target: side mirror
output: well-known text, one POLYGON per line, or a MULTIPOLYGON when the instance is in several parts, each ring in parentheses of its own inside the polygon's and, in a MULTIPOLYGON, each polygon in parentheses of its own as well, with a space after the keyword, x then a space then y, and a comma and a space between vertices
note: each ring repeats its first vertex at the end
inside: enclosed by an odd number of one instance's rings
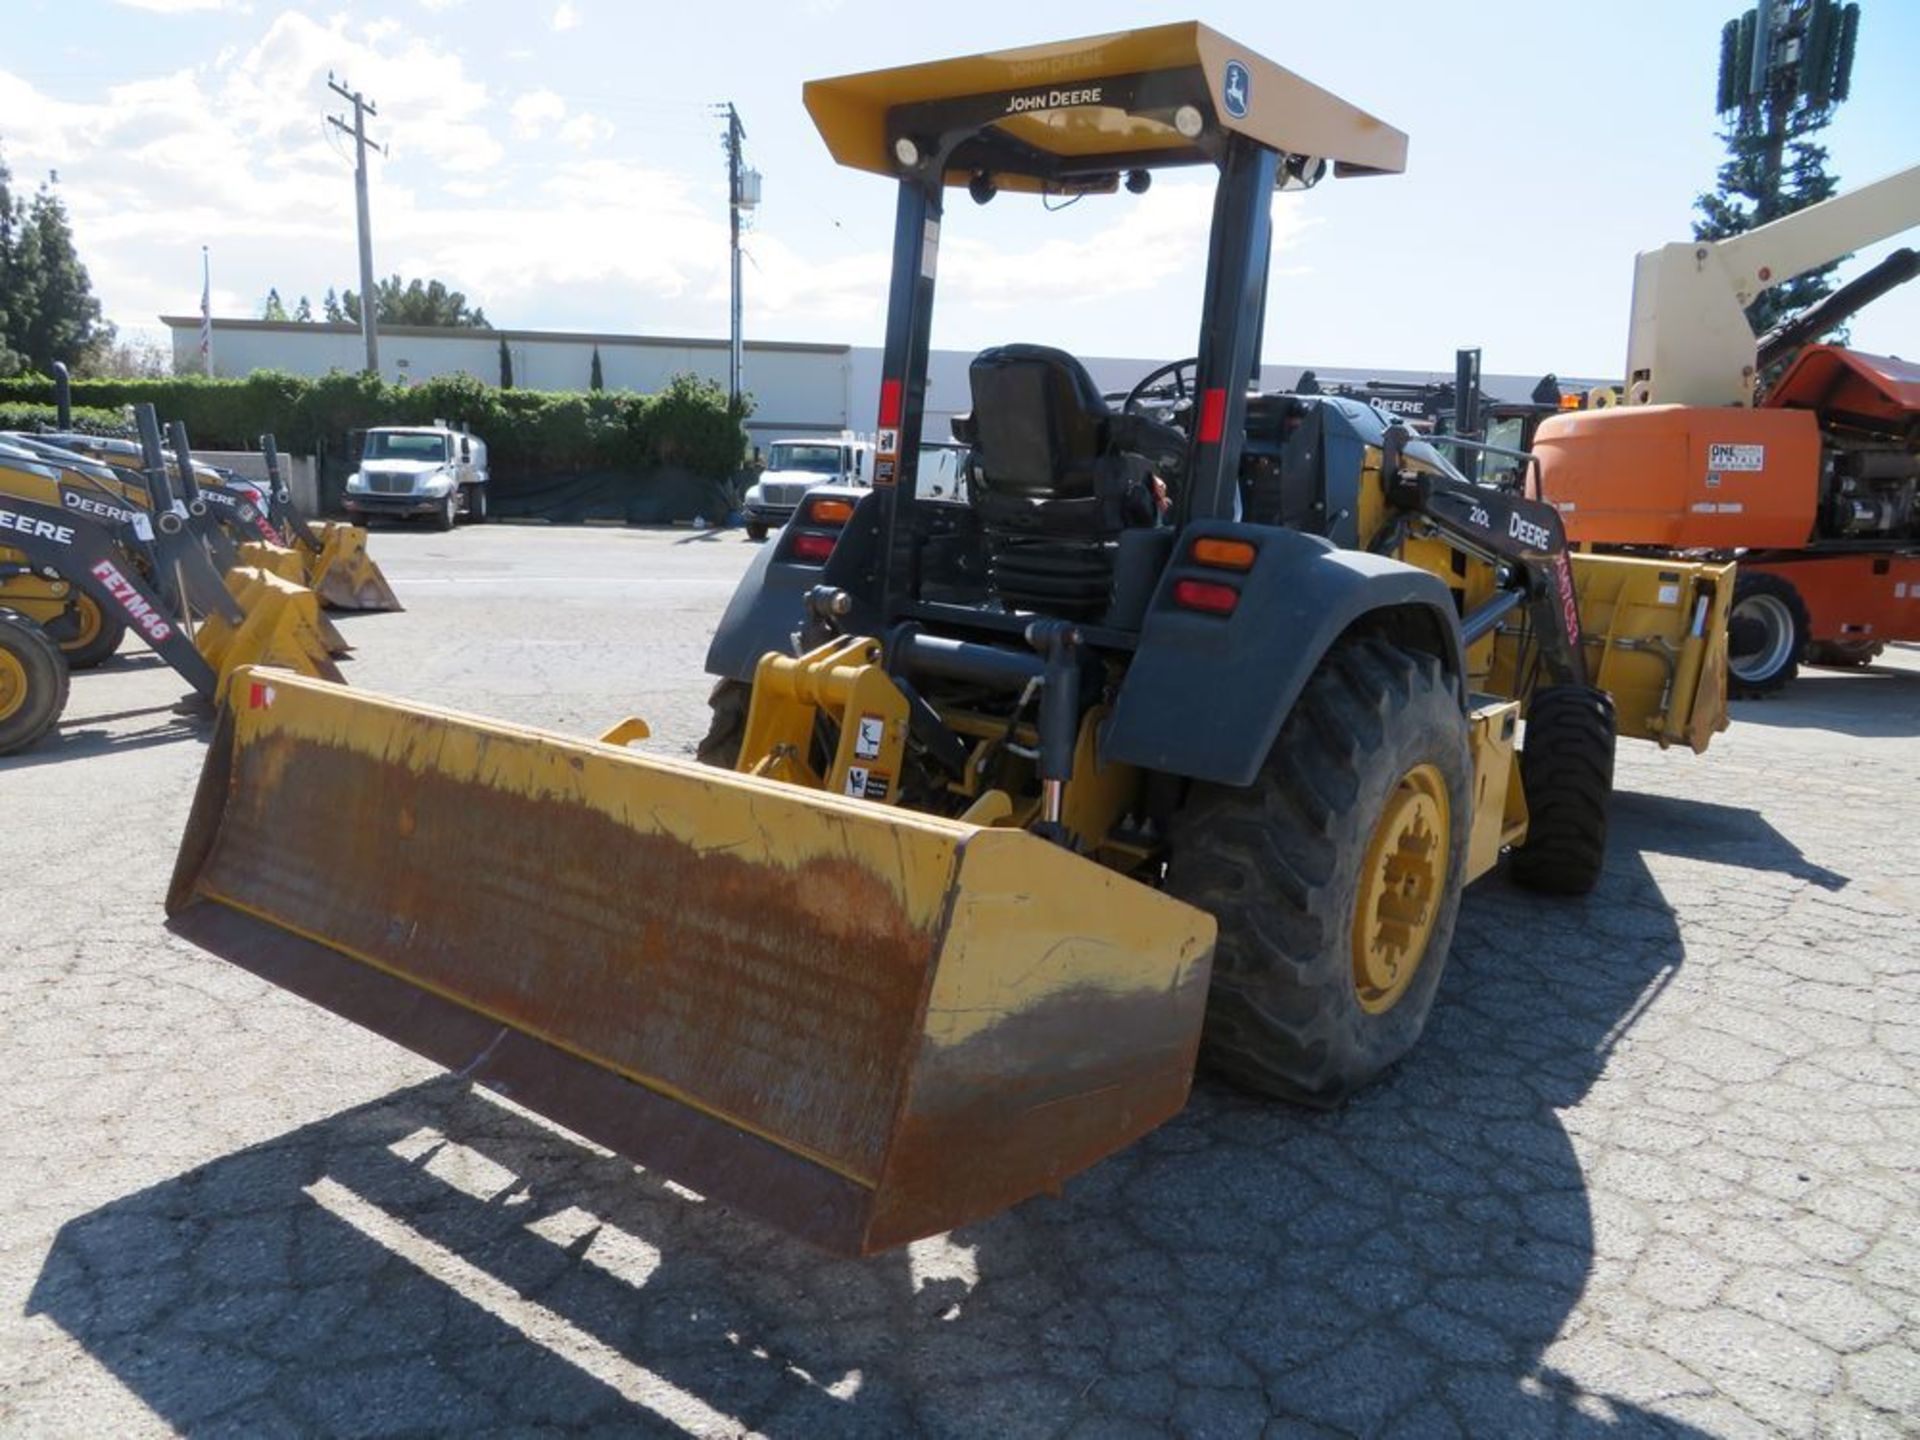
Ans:
POLYGON ((464 463, 470 461, 470 447, 468 441, 464 438, 461 439, 459 449, 459 460, 464 463))

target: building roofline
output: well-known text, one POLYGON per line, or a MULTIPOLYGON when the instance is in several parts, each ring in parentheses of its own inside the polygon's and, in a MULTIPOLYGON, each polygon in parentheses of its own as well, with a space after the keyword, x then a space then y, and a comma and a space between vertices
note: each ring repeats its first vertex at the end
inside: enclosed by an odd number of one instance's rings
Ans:
MULTIPOLYGON (((380 335, 416 338, 472 339, 482 337, 520 341, 579 343, 727 350, 727 339, 676 336, 516 329, 381 325, 380 335)), ((359 336, 359 325, 348 322, 298 322, 215 316, 212 323, 215 330, 359 336)), ((745 340, 747 350, 840 354, 850 353, 848 344, 745 340)), ((201 316, 159 315, 161 323, 174 330, 199 330, 201 316)))

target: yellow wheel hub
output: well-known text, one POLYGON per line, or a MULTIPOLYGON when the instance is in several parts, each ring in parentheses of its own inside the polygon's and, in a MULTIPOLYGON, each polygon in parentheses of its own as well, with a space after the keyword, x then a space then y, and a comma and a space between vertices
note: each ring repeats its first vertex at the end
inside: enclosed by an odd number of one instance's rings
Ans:
POLYGON ((1449 801, 1444 777, 1433 764, 1420 764, 1405 772, 1389 796, 1368 844, 1359 883, 1352 933, 1353 978, 1358 1002, 1364 1011, 1377 1015, 1390 1010, 1406 992, 1424 959, 1441 907, 1450 856, 1449 801))
POLYGON ((0 723, 11 718, 26 701, 29 684, 26 668, 16 656, 5 650, 0 650, 0 723))

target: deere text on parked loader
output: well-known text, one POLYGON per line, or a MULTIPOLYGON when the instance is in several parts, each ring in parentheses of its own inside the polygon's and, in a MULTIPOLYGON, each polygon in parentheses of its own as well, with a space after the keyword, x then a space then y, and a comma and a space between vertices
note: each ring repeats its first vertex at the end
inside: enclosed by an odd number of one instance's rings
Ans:
POLYGON ((1269 1092, 1331 1103, 1389 1067, 1418 1037, 1439 980, 1463 884, 1514 846, 1516 874, 1547 889, 1584 890, 1600 872, 1616 707, 1589 677, 1616 672, 1622 733, 1701 746, 1722 718, 1711 658, 1724 630, 1724 570, 1600 560, 1582 575, 1599 607, 1583 617, 1555 511, 1475 485, 1365 405, 1248 395, 1266 312, 1271 197, 1277 188, 1403 168, 1403 135, 1202 25, 1180 24, 815 82, 805 101, 836 160, 896 182, 894 246, 873 490, 818 489, 754 563, 722 622, 707 663, 719 677, 707 768, 252 671, 236 679, 183 843, 168 908, 181 934, 696 1188, 838 1251, 869 1252, 981 1217, 1058 1183, 1178 1112, 1200 1047, 1223 1071, 1269 1092), (1157 169, 1193 166, 1217 176, 1192 403, 1172 424, 1133 403, 1110 409, 1073 356, 1043 345, 999 345, 974 360, 967 503, 915 497, 930 326, 947 189, 1082 194, 1144 189, 1157 169), (1522 699, 1530 706, 1525 756, 1514 763, 1522 699))

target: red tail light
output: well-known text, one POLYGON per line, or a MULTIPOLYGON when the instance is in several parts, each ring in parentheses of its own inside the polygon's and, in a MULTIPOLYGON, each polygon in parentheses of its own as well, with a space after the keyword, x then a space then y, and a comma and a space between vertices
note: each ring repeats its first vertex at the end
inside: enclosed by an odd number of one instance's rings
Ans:
POLYGON ((1183 578, 1175 583, 1172 593, 1173 602, 1182 608, 1220 615, 1232 614, 1239 597, 1239 590, 1229 585, 1183 578))
POLYGON ((793 536, 789 554, 793 560, 811 564, 823 564, 833 551, 837 537, 829 535, 798 533, 793 536))

